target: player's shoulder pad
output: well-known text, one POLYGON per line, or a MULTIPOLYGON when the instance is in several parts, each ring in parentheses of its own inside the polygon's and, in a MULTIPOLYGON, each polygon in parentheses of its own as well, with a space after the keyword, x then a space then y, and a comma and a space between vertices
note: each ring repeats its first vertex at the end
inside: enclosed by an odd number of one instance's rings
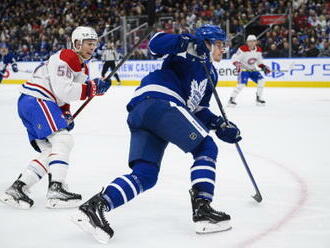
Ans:
POLYGON ((158 32, 153 35, 149 41, 149 50, 153 56, 157 56, 157 53, 152 50, 158 47, 156 46, 158 45, 155 45, 154 41, 157 40, 157 36, 159 38, 161 36, 167 33, 160 31, 162 32, 158 32))
POLYGON ((262 52, 262 48, 258 46, 257 47, 257 52, 262 52))
POLYGON ((80 60, 77 53, 75 52, 71 49, 64 49, 60 51, 60 55, 59 57, 62 61, 66 62, 71 69, 76 72, 82 71, 81 70, 82 68, 80 60))
POLYGON ((243 52, 246 52, 250 51, 249 47, 247 46, 249 45, 243 45, 238 48, 243 52))
POLYGON ((163 31, 158 31, 160 32, 155 33, 151 38, 149 42, 150 44, 154 38, 155 39, 157 36, 161 36, 165 34, 167 34, 163 31))

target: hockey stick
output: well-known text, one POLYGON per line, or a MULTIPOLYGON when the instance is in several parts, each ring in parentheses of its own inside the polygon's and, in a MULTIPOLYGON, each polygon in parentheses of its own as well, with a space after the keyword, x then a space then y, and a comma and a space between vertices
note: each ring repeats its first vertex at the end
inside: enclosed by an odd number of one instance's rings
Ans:
MULTIPOLYGON (((259 190, 255 180, 253 176, 246 160, 240 147, 238 143, 235 143, 236 148, 238 152, 246 170, 253 185, 256 192, 254 196, 251 197, 260 203, 262 200, 262 196, 259 190)), ((206 62, 202 62, 209 84, 211 85, 213 94, 216 100, 218 106, 226 124, 228 125, 229 123, 228 119, 225 112, 219 96, 216 90, 216 86, 213 81, 210 75, 210 73, 205 63, 206 62)))
MULTIPOLYGON (((111 72, 107 78, 111 78, 119 69, 131 56, 142 42, 149 37, 149 35, 153 32, 154 28, 153 26, 155 22, 155 1, 153 0, 149 0, 148 3, 147 9, 148 17, 148 27, 145 34, 139 41, 139 42, 134 45, 130 52, 126 54, 111 72)), ((85 101, 73 115, 73 119, 75 119, 80 113, 89 103, 94 97, 90 97, 85 101)))

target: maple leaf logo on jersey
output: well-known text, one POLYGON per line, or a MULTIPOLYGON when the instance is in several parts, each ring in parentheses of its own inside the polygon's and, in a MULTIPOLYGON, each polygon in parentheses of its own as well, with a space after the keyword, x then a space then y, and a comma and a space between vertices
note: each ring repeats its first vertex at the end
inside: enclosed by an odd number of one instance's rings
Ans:
POLYGON ((203 97, 204 97, 207 84, 207 79, 203 79, 198 85, 198 82, 196 80, 192 80, 191 85, 191 92, 189 97, 187 101, 187 105, 191 112, 193 112, 199 105, 203 97))

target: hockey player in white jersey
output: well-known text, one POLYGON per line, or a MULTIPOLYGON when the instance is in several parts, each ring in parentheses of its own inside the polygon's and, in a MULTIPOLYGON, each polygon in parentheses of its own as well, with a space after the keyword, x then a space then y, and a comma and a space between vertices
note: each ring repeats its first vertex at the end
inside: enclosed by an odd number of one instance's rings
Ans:
POLYGON ((233 90, 227 106, 234 107, 238 104, 235 101, 238 95, 241 91, 247 84, 249 79, 255 82, 257 85, 256 101, 257 105, 264 105, 265 101, 263 98, 263 90, 265 83, 264 77, 261 74, 256 67, 257 66, 266 74, 270 73, 270 69, 263 63, 262 56, 262 50, 257 44, 257 39, 255 35, 249 35, 247 38, 247 44, 240 47, 239 48, 232 58, 232 61, 236 68, 238 73, 238 86, 233 90))
POLYGON ((66 177, 69 166, 69 159, 73 143, 73 138, 69 132, 74 126, 73 120, 70 111, 70 101, 85 100, 86 98, 104 94, 111 84, 100 79, 88 80, 88 68, 84 62, 90 59, 97 46, 98 38, 97 34, 93 28, 80 26, 75 29, 72 34, 72 39, 73 49, 64 49, 51 56, 47 62, 36 68, 30 80, 22 85, 21 90, 21 95, 18 101, 18 113, 26 129, 30 142, 34 149, 40 153, 38 157, 32 160, 14 183, 1 195, 0 200, 5 203, 12 206, 25 209, 31 208, 34 202, 28 194, 30 188, 46 175, 49 175, 49 186, 47 196, 47 207, 52 208, 61 208, 74 207, 78 205, 82 198, 80 194, 69 192, 66 183, 66 177))

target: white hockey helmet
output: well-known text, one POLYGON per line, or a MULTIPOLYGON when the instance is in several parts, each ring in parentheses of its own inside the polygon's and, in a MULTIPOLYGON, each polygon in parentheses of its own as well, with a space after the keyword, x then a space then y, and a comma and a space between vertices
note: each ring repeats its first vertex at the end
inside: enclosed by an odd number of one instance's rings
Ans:
POLYGON ((71 38, 72 44, 74 49, 78 49, 75 46, 75 41, 77 40, 81 42, 82 44, 83 40, 91 39, 92 40, 98 40, 98 36, 96 32, 93 28, 85 26, 78 26, 77 29, 76 27, 72 33, 71 38))
POLYGON ((247 41, 257 41, 257 37, 254 35, 250 35, 247 37, 247 41))

